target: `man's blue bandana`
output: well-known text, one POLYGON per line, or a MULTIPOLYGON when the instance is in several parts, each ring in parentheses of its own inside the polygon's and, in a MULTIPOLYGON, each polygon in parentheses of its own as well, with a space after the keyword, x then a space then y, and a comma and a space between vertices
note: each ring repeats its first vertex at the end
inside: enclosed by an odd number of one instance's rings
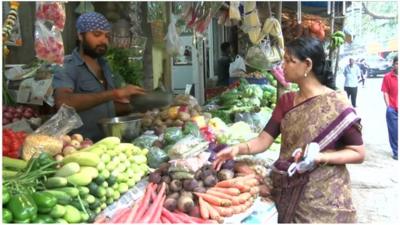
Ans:
POLYGON ((111 31, 111 25, 108 21, 102 14, 95 12, 88 12, 90 13, 85 13, 81 15, 78 19, 76 24, 77 32, 80 33, 95 31, 99 30, 104 31, 111 31))

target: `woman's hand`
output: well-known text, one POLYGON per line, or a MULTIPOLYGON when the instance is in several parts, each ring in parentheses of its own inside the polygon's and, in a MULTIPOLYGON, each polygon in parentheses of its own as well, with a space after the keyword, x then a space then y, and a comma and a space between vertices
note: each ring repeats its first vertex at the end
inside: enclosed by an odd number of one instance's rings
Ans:
POLYGON ((227 160, 234 159, 235 156, 238 155, 239 151, 239 147, 238 145, 234 145, 226 148, 222 150, 216 154, 216 158, 213 163, 213 166, 215 170, 219 171, 221 167, 227 160))

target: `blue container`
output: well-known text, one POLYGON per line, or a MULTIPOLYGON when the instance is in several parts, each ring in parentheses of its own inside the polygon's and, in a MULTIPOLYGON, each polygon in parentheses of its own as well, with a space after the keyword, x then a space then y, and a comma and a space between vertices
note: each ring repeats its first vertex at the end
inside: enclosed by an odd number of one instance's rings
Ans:
MULTIPOLYGON (((268 84, 268 82, 267 78, 263 78, 259 79, 255 78, 244 78, 251 84, 255 84, 264 85, 268 84)), ((231 77, 229 80, 229 84, 235 83, 237 81, 241 79, 240 77, 231 77)))

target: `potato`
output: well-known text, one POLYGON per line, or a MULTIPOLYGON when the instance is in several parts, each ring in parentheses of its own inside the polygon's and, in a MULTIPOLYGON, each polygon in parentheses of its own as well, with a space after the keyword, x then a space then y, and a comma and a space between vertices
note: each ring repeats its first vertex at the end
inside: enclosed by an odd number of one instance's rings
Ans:
POLYGON ((189 113, 184 112, 180 112, 178 115, 179 120, 184 121, 184 122, 189 121, 191 117, 189 113))
POLYGON ((154 122, 155 127, 156 126, 160 126, 160 127, 164 124, 162 120, 157 118, 154 122))
POLYGON ((73 139, 70 143, 70 145, 74 147, 76 149, 80 149, 81 145, 79 141, 75 139, 73 139))
POLYGON ((83 141, 83 136, 80 134, 73 134, 71 137, 72 140, 77 140, 79 143, 83 141))
POLYGON ((181 127, 185 124, 184 123, 183 121, 178 119, 179 120, 176 120, 173 122, 173 126, 180 127, 181 127))

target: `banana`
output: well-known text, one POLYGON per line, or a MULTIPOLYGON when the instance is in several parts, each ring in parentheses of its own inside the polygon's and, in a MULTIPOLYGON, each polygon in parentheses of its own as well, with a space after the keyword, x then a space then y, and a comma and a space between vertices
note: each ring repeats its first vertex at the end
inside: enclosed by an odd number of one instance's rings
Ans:
POLYGON ((270 18, 267 18, 264 24, 263 29, 263 33, 268 34, 272 31, 273 25, 273 24, 270 18))
POLYGON ((345 33, 342 31, 337 31, 332 35, 335 36, 339 37, 343 39, 345 38, 345 33))

